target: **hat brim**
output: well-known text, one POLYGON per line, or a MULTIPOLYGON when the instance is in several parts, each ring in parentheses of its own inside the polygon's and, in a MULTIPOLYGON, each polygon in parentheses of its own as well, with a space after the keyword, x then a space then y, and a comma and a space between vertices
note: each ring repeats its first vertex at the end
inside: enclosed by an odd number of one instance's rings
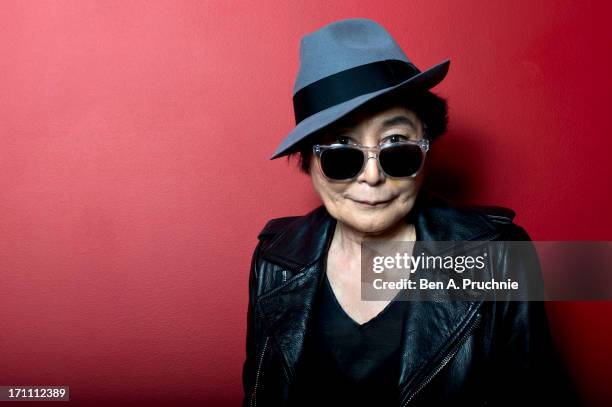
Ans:
POLYGON ((445 77, 448 71, 451 59, 447 59, 442 62, 416 75, 405 81, 393 86, 359 96, 328 108, 314 114, 301 121, 286 137, 281 143, 269 160, 273 160, 291 153, 293 147, 298 143, 302 141, 315 132, 335 122, 353 111, 367 102, 393 91, 422 90, 427 90, 432 88, 442 81, 445 77))

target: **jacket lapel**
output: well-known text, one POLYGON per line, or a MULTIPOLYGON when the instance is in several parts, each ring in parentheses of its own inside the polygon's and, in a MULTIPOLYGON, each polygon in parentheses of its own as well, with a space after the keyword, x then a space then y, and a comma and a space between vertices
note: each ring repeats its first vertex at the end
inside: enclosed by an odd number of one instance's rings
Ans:
POLYGON ((282 355, 286 373, 289 383, 294 378, 296 366, 303 351, 305 338, 311 314, 322 278, 324 267, 322 256, 327 252, 333 236, 336 220, 329 215, 324 206, 320 206, 292 223, 274 239, 262 254, 263 259, 281 266, 291 277, 280 286, 261 295, 257 304, 265 322, 269 333, 282 355))
MULTIPOLYGON (((272 241, 262 254, 263 258, 282 267, 289 272, 292 277, 282 284, 261 295, 257 305, 270 335, 281 353, 287 377, 290 384, 295 376, 295 369, 302 354, 312 312, 325 268, 326 253, 332 240, 336 222, 322 205, 292 223, 272 241)), ((454 342, 477 312, 481 303, 465 301, 450 302, 446 301, 408 302, 408 310, 401 343, 400 387, 403 401, 408 399, 417 387, 448 353, 454 342)), ((422 189, 413 209, 406 218, 406 222, 414 222, 417 236, 416 251, 420 241, 445 241, 492 240, 497 236, 494 228, 474 214, 450 207, 444 202, 422 189)), ((435 252, 435 246, 427 244, 428 251, 435 252)))

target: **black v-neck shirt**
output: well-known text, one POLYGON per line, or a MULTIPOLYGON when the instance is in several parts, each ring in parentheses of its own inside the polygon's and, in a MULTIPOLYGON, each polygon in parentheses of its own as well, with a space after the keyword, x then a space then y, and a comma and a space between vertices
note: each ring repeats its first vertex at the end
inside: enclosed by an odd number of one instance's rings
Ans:
POLYGON ((356 323, 341 307, 325 274, 318 296, 312 322, 306 340, 303 357, 298 369, 295 391, 292 395, 292 406, 332 405, 371 406, 387 407, 399 405, 399 351, 406 303, 396 298, 392 301, 377 315, 363 324, 356 323))

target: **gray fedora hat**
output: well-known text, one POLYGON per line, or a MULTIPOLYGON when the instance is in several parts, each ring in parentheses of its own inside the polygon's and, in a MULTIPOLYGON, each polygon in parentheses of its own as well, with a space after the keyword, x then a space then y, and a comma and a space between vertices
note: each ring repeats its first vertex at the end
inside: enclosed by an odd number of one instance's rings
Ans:
POLYGON ((424 71, 420 71, 407 57, 398 44, 383 26, 370 19, 357 18, 341 20, 331 23, 303 37, 300 46, 300 65, 293 92, 293 102, 296 125, 280 144, 270 159, 275 159, 291 153, 296 145, 315 132, 333 123, 367 102, 392 91, 426 90, 435 86, 446 76, 450 63, 448 59, 424 71))

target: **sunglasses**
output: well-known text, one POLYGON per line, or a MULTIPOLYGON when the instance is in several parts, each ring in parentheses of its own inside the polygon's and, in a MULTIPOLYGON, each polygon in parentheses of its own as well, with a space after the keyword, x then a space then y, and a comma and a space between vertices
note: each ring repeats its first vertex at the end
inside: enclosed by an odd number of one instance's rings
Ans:
POLYGON ((397 142, 386 143, 381 146, 370 147, 357 144, 337 144, 323 145, 315 144, 312 151, 319 159, 319 166, 324 176, 333 181, 352 181, 362 172, 368 159, 377 158, 378 168, 387 176, 393 178, 400 178, 415 177, 422 167, 429 147, 429 140, 425 139, 418 140, 405 140, 397 142), (370 150, 374 153, 374 157, 369 157, 370 150))

